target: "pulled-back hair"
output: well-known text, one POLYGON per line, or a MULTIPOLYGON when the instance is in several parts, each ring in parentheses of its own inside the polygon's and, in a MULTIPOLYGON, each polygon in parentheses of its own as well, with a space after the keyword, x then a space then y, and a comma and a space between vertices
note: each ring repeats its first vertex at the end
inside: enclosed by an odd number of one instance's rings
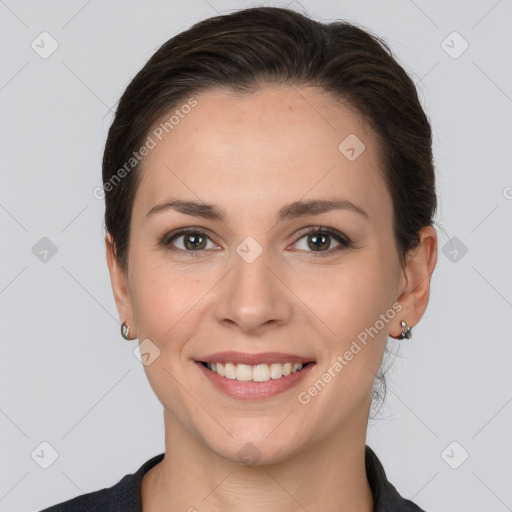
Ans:
POLYGON ((122 268, 127 269, 131 213, 135 195, 140 180, 142 160, 132 158, 144 144, 155 123, 178 106, 190 102, 191 96, 217 87, 236 93, 249 93, 268 83, 318 87, 357 111, 371 127, 376 135, 383 176, 393 202, 393 227, 398 253, 403 264, 407 251, 416 247, 420 241, 418 233, 422 227, 432 224, 437 204, 433 163, 431 127, 420 103, 414 83, 395 59, 386 43, 366 30, 344 21, 321 23, 297 12, 283 8, 257 7, 217 16, 199 22, 164 43, 132 80, 121 97, 107 138, 103 160, 103 178, 106 206, 104 226, 113 239, 117 258, 122 268))

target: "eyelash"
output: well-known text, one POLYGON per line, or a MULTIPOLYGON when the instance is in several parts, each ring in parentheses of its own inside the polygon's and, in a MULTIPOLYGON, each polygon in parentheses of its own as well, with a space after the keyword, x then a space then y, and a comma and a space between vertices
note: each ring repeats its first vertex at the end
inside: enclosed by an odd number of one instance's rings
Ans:
MULTIPOLYGON (((333 229, 325 227, 318 226, 316 227, 308 228, 300 232, 299 237, 295 243, 310 234, 325 234, 330 236, 340 243, 340 246, 324 251, 305 251, 313 253, 317 257, 327 256, 332 254, 337 251, 347 248, 352 247, 352 240, 333 229)), ((210 238, 207 233, 200 229, 192 228, 186 228, 170 233, 164 236, 161 243, 166 249, 173 253, 185 253, 193 257, 198 257, 207 249, 203 249, 196 251, 191 251, 180 249, 172 248, 170 243, 181 236, 189 234, 196 234, 210 238)))

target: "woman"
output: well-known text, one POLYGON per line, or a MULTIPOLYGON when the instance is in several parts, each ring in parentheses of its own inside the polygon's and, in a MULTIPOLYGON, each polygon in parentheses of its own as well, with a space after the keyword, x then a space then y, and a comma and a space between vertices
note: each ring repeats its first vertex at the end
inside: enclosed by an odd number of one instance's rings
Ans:
POLYGON ((145 372, 164 409, 165 450, 112 487, 78 497, 45 510, 50 511, 106 510, 141 511, 420 511, 419 507, 400 495, 386 477, 379 459, 365 443, 368 416, 379 395, 379 373, 388 337, 407 339, 425 312, 438 249, 433 221, 436 201, 430 126, 412 82, 380 39, 346 22, 323 24, 284 8, 252 8, 202 21, 164 44, 131 82, 121 98, 108 137, 103 160, 107 260, 124 339, 139 339, 145 372))

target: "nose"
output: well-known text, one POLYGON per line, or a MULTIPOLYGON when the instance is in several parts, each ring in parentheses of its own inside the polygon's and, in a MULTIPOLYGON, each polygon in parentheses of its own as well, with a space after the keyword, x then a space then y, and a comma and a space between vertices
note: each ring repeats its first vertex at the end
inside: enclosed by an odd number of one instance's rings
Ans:
POLYGON ((247 261, 236 252, 233 258, 233 268, 219 284, 219 290, 215 308, 215 316, 218 321, 228 327, 237 328, 245 333, 260 334, 266 330, 275 328, 289 322, 292 312, 292 293, 287 286, 284 267, 275 268, 271 263, 268 249, 264 249, 262 253, 252 262, 247 261))

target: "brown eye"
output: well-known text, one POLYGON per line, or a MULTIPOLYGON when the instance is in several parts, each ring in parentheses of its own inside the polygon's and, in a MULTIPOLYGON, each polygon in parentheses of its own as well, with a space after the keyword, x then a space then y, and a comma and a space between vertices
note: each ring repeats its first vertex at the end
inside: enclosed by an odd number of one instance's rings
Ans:
POLYGON ((162 241, 162 243, 166 248, 172 252, 181 253, 194 256, 198 256, 201 252, 209 248, 216 248, 217 246, 213 243, 205 232, 195 229, 185 229, 167 235, 162 241), (209 239, 212 247, 207 246, 209 239))
POLYGON ((327 228, 314 228, 306 232, 294 245, 298 245, 300 240, 305 239, 306 243, 298 249, 309 252, 323 253, 317 255, 324 255, 324 253, 331 254, 334 252, 351 246, 351 240, 334 230, 327 228), (332 248, 332 239, 339 245, 332 248))
POLYGON ((308 239, 308 246, 314 250, 329 249, 331 244, 330 236, 323 233, 316 233, 314 234, 307 235, 308 239))
POLYGON ((205 248, 206 237, 199 234, 187 234, 183 235, 184 245, 187 249, 192 250, 198 249, 200 250, 205 248))

